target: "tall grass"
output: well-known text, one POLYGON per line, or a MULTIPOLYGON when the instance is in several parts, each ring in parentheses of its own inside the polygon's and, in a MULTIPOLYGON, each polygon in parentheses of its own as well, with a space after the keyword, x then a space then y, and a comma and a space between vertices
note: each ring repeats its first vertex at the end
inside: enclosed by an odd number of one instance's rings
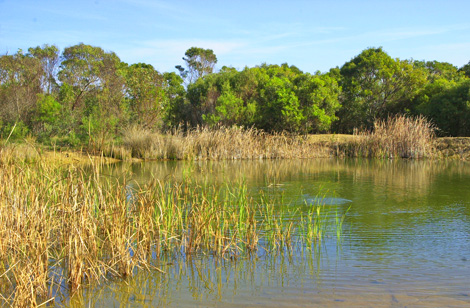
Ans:
MULTIPOLYGON (((0 164, 0 229, 0 302, 4 305, 19 307, 33 307, 51 301, 61 294, 73 294, 85 284, 95 283, 105 279, 131 276, 139 269, 158 269, 160 257, 169 253, 177 256, 182 254, 187 258, 199 253, 210 254, 224 258, 235 258, 241 255, 250 255, 260 250, 274 252, 293 245, 293 235, 299 233, 302 223, 288 207, 279 208, 279 200, 274 200, 267 196, 256 203, 248 194, 247 186, 245 182, 216 184, 196 182, 189 176, 180 180, 153 181, 143 186, 130 182, 103 177, 99 165, 93 165, 90 171, 71 166, 62 169, 52 168, 43 163, 28 165, 0 164)), ((309 215, 313 230, 303 237, 321 239, 326 221, 315 218, 318 213, 313 210, 309 215)))
POLYGON ((380 120, 375 122, 373 131, 360 132, 356 135, 360 136, 349 146, 349 155, 363 157, 390 158, 410 158, 417 159, 427 157, 431 157, 434 153, 434 126, 422 116, 413 118, 400 115, 395 117, 391 117, 386 120, 380 120))
POLYGON ((328 139, 311 136, 298 136, 282 133, 268 134, 254 128, 246 129, 238 127, 221 127, 213 129, 201 127, 186 132, 176 129, 166 134, 154 133, 144 129, 133 127, 125 130, 122 145, 109 147, 106 151, 106 155, 128 160, 132 157, 144 159, 175 159, 210 160, 307 158, 341 156, 393 158, 419 158, 428 157, 433 154, 434 128, 424 117, 410 118, 402 115, 375 122, 373 131, 362 131, 352 136, 343 136, 339 138, 334 134, 328 139))
POLYGON ((165 134, 153 133, 145 129, 132 127, 124 131, 122 145, 110 145, 105 151, 106 155, 124 159, 130 159, 130 157, 145 159, 168 159, 213 160, 262 159, 293 158, 302 158, 325 157, 331 155, 320 145, 312 142, 305 136, 294 136, 282 133, 272 135, 253 128, 229 127, 221 127, 213 129, 205 127, 198 127, 187 132, 177 129, 170 131, 165 134))

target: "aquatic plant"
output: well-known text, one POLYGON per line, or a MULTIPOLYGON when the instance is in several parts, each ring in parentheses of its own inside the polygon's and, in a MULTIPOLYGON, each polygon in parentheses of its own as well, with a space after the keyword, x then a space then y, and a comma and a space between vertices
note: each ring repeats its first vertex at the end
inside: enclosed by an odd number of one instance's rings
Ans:
POLYGON ((364 131, 357 134, 361 137, 356 139, 356 142, 350 145, 350 156, 367 157, 390 158, 409 158, 416 159, 433 156, 434 152, 434 126, 427 119, 422 116, 413 118, 402 115, 399 115, 394 117, 390 117, 386 120, 381 120, 375 121, 373 131, 364 131))
POLYGON ((36 306, 46 303, 64 292, 72 294, 86 284, 98 283, 104 279, 132 276, 138 270, 159 270, 159 261, 162 256, 169 254, 187 259, 198 254, 209 254, 221 258, 248 257, 258 252, 279 253, 295 245, 298 232, 302 235, 303 243, 313 243, 322 239, 328 222, 319 205, 311 205, 306 219, 298 219, 297 213, 274 196, 266 193, 258 202, 248 194, 247 185, 244 181, 218 184, 207 181, 197 182, 189 176, 179 180, 169 178, 163 181, 154 180, 142 185, 105 176, 99 164, 92 164, 89 168, 69 166, 56 169, 39 161, 35 166, 13 163, 0 165, 0 234, 0 303, 17 307, 36 306))

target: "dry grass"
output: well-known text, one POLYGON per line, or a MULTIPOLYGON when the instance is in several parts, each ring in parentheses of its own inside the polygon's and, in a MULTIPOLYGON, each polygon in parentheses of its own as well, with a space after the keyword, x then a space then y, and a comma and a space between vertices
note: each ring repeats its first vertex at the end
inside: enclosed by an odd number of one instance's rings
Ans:
POLYGON ((41 152, 35 144, 29 143, 19 143, 21 144, 13 143, 8 143, 3 145, 0 144, 0 164, 11 164, 17 162, 22 162, 31 163, 39 160, 41 156, 41 152))
POLYGON ((467 159, 468 146, 454 148, 447 146, 453 142, 436 142, 433 132, 433 126, 422 117, 412 118, 399 116, 383 121, 377 121, 373 131, 360 132, 353 135, 339 135, 333 134, 300 136, 284 134, 268 134, 256 129, 246 129, 238 127, 221 127, 214 129, 199 127, 188 132, 177 129, 165 134, 157 133, 137 127, 132 127, 126 130, 121 144, 109 144, 98 157, 71 151, 66 152, 46 151, 38 150, 34 142, 0 145, 0 163, 33 162, 42 159, 58 164, 70 164, 89 163, 90 161, 111 162, 118 160, 130 161, 139 160, 227 160, 250 159, 274 159, 340 157, 412 158, 438 157, 467 159))
POLYGON ((122 146, 112 146, 105 150, 106 155, 118 158, 127 159, 131 157, 149 160, 155 159, 224 160, 253 159, 313 158, 331 156, 333 149, 325 146, 320 142, 310 140, 310 136, 295 136, 284 134, 268 134, 254 128, 248 129, 237 127, 223 127, 212 129, 202 127, 186 132, 176 129, 164 135, 159 133, 153 133, 147 130, 133 127, 125 131, 122 146))
POLYGON ((35 165, 21 164, 0 164, 0 230, 0 304, 18 307, 34 307, 49 301, 60 295, 70 296, 85 284, 95 283, 105 279, 131 276, 139 269, 157 269, 160 256, 167 253, 188 257, 200 253, 208 253, 221 257, 228 257, 254 253, 260 249, 268 251, 279 251, 298 240, 309 245, 322 239, 323 233, 315 231, 324 229, 317 224, 325 223, 313 217, 320 215, 313 207, 308 216, 299 221, 283 219, 292 216, 289 207, 274 209, 279 200, 271 200, 267 197, 261 202, 255 202, 248 196, 246 183, 207 184, 194 182, 190 176, 181 180, 153 181, 141 188, 135 184, 103 177, 99 164, 93 164, 90 170, 86 171, 80 167, 53 168, 42 162, 35 165), (306 228, 316 228, 308 232, 306 228))
POLYGON ((423 117, 410 118, 405 116, 397 116, 389 118, 385 121, 375 121, 373 132, 359 132, 357 139, 350 144, 348 156, 386 158, 408 158, 417 159, 434 156, 434 128, 432 124, 423 117))
POLYGON ((404 116, 399 116, 383 121, 376 121, 373 132, 362 132, 352 135, 317 135, 299 136, 284 134, 268 134, 254 128, 246 129, 235 127, 221 127, 214 129, 200 127, 185 133, 179 130, 175 130, 165 135, 142 129, 134 128, 129 129, 125 132, 122 146, 107 150, 107 155, 123 158, 159 159, 222 160, 249 159, 314 158, 339 156, 393 158, 416 158, 431 157, 433 150, 434 135, 432 125, 422 117, 414 118, 408 118, 404 116))
POLYGON ((441 138, 437 138, 435 142, 436 154, 437 157, 443 159, 454 159, 466 161, 470 161, 470 137, 445 137, 441 138))

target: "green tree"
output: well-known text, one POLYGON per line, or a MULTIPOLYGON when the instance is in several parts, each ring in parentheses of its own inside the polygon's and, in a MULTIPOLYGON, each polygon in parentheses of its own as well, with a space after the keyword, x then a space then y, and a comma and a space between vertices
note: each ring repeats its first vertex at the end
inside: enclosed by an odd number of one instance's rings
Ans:
POLYGON ((193 83, 200 78, 208 74, 212 73, 217 62, 217 58, 212 49, 205 49, 196 47, 192 47, 186 51, 185 55, 182 59, 185 61, 186 69, 180 65, 174 66, 179 70, 180 74, 189 84, 193 83))
POLYGON ((127 117, 127 109, 124 103, 125 83, 123 76, 126 65, 122 63, 114 52, 105 52, 102 48, 81 44, 65 48, 62 57, 62 61, 58 75, 61 82, 60 97, 63 106, 62 111, 64 115, 63 119, 67 119, 67 130, 76 133, 83 140, 87 140, 93 148, 103 145, 105 139, 116 134, 119 121, 125 121, 127 117))
POLYGON ((161 126, 163 117, 163 107, 165 93, 164 88, 164 79, 162 75, 149 64, 138 63, 130 66, 125 70, 126 90, 129 102, 129 106, 131 114, 131 121, 140 125, 143 127, 151 129, 161 126))
MULTIPOLYGON (((100 90, 106 87, 110 87, 114 86, 113 82, 120 78, 117 72, 120 68, 121 62, 115 53, 108 53, 99 47, 95 47, 81 43, 80 44, 66 48, 63 53, 59 74, 59 79, 63 84, 67 84, 71 86, 73 91, 73 100, 70 107, 73 110, 84 106, 85 97, 89 94, 100 90)), ((122 84, 123 80, 119 80, 119 85, 120 89, 114 89, 112 90, 122 91, 122 84)))
POLYGON ((428 83, 442 78, 450 81, 453 80, 458 81, 464 78, 464 72, 459 71, 457 67, 451 64, 446 62, 432 61, 414 61, 414 67, 426 70, 428 74, 427 79, 428 83))
POLYGON ((256 123, 258 127, 267 131, 290 131, 294 132, 299 130, 302 124, 304 117, 301 110, 298 98, 295 94, 293 85, 287 77, 272 77, 264 84, 260 90, 260 98, 257 111, 257 119, 256 123))
POLYGON ((470 78, 470 60, 468 63, 463 66, 459 69, 459 72, 461 72, 468 78, 470 78))
POLYGON ((41 82, 41 78, 43 71, 40 60, 24 54, 20 49, 15 55, 6 55, 0 56, 0 118, 4 124, 9 123, 14 123, 21 120, 26 125, 30 125, 33 113, 37 100, 37 95, 42 93, 41 82))
POLYGON ((236 124, 240 125, 242 121, 243 107, 243 100, 234 93, 231 88, 230 83, 227 81, 222 84, 220 95, 217 98, 216 102, 215 111, 208 115, 203 115, 204 121, 210 125, 221 124, 227 126, 231 126, 236 124))
POLYGON ((341 106, 339 100, 341 89, 334 75, 318 73, 314 75, 306 74, 299 74, 294 81, 297 96, 304 116, 304 120, 302 124, 302 130, 306 133, 323 133, 329 131, 333 122, 337 119, 335 114, 341 106))
POLYGON ((27 54, 40 60, 42 65, 43 73, 41 80, 42 87, 47 94, 52 94, 52 92, 57 86, 56 76, 59 59, 59 50, 57 46, 53 45, 49 45, 45 44, 42 47, 38 46, 34 48, 29 48, 27 54))
POLYGON ((180 125, 184 125, 184 129, 187 129, 188 120, 190 117, 191 112, 191 108, 186 98, 186 90, 183 85, 184 81, 180 76, 173 72, 163 74, 164 83, 165 101, 163 105, 164 109, 164 116, 165 124, 169 127, 176 127, 180 125))
POLYGON ((350 61, 344 64, 340 70, 341 76, 341 85, 343 92, 341 99, 342 107, 337 114, 339 119, 336 123, 336 130, 349 133, 356 127, 372 128, 374 120, 386 118, 390 114, 403 113, 406 107, 424 85, 426 81, 426 73, 421 69, 414 67, 411 62, 392 58, 380 48, 371 48, 365 50, 350 61))
POLYGON ((438 134, 445 136, 470 136, 470 80, 469 79, 458 82, 460 83, 447 81, 433 84, 434 94, 420 104, 418 108, 419 112, 429 118, 438 128, 438 134))

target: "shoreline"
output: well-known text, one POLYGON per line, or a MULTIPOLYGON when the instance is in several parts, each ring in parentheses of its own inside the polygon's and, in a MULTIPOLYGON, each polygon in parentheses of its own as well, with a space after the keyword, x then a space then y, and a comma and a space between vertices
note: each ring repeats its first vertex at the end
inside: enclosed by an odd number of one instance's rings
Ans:
MULTIPOLYGON (((236 155, 230 152, 234 149, 219 149, 220 154, 214 155, 209 147, 199 146, 199 152, 167 155, 159 153, 152 157, 151 153, 143 157, 133 157, 130 149, 126 149, 122 146, 112 148, 121 151, 128 151, 127 155, 116 156, 116 152, 108 149, 93 153, 82 149, 65 148, 61 149, 49 149, 41 145, 28 143, 16 144, 10 144, 6 146, 0 147, 0 163, 7 163, 13 161, 18 161, 32 162, 40 160, 57 165, 80 165, 92 163, 108 164, 122 162, 166 161, 171 160, 235 160, 280 159, 296 159, 343 157, 368 157, 363 153, 357 152, 354 147, 363 136, 351 135, 322 134, 318 135, 284 137, 283 147, 278 149, 266 147, 263 152, 244 154, 240 148, 236 155)), ((453 160, 470 161, 470 137, 442 137, 433 139, 432 146, 432 153, 428 157, 420 158, 403 158, 410 159, 453 160)), ((177 136, 164 135, 163 138, 174 143, 181 142, 177 136)), ((383 160, 394 157, 375 157, 383 160)), ((370 151, 366 147, 365 152, 370 151)), ((172 145, 161 145, 171 147, 172 145)), ((271 138, 265 136, 261 138, 271 138)))

